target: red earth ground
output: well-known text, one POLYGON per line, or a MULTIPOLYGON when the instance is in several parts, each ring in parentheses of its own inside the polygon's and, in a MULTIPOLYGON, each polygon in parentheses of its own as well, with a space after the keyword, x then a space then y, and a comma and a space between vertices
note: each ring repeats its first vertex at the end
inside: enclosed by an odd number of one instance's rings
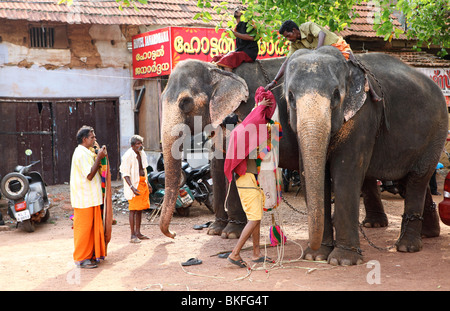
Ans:
MULTIPOLYGON (((51 215, 49 223, 37 225, 34 233, 25 232, 6 217, 7 222, 0 232, 0 290, 5 291, 223 291, 431 291, 450 291, 450 227, 442 223, 440 237, 424 240, 423 250, 416 253, 402 253, 395 250, 384 251, 373 248, 361 235, 361 245, 365 263, 355 266, 335 267, 323 262, 308 262, 300 259, 303 250, 307 245, 306 215, 290 209, 284 202, 277 212, 277 219, 288 239, 284 247, 264 247, 262 252, 277 260, 276 264, 254 264, 251 271, 239 268, 218 257, 219 253, 229 251, 234 247, 236 240, 206 235, 206 229, 194 231, 193 226, 214 220, 214 216, 205 206, 194 203, 189 217, 174 217, 170 228, 178 234, 173 241, 159 233, 158 218, 148 220, 150 213, 146 213, 142 225, 142 232, 151 238, 139 244, 131 244, 127 207, 116 204, 114 214, 117 224, 113 226, 112 239, 108 246, 108 257, 95 269, 88 270, 75 268, 72 257, 73 247, 73 237, 68 184, 47 187, 52 202, 51 215), (194 257, 200 259, 202 264, 184 267, 180 264, 194 257)), ((390 224, 387 228, 364 229, 370 240, 377 246, 388 247, 394 244, 400 232, 401 216, 403 212, 403 199, 397 195, 381 193, 390 224)), ((289 202, 302 212, 306 209, 303 197, 296 197, 294 189, 284 195, 289 202)), ((264 215, 262 227, 262 244, 269 243, 270 215, 264 215)), ((242 253, 244 260, 249 260, 251 240, 242 253)), ((0 207, 5 216, 6 200, 0 200, 0 207)), ((122 183, 114 182, 114 190, 119 191, 122 183)), ((438 175, 439 189, 442 189, 443 177, 438 175)), ((440 203, 442 196, 433 196, 434 202, 440 203)), ((364 219, 364 209, 361 203, 360 219, 364 219)))

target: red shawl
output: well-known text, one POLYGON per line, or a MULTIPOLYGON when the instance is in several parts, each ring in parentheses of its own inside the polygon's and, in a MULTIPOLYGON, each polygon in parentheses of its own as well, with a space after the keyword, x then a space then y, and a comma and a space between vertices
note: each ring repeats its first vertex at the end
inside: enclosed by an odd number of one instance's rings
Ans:
POLYGON ((273 115, 276 108, 276 103, 274 95, 271 91, 265 91, 263 87, 259 87, 255 93, 255 103, 259 103, 265 98, 272 102, 272 106, 271 107, 263 105, 255 107, 245 119, 239 125, 235 127, 231 133, 225 160, 224 167, 225 176, 231 183, 233 171, 240 175, 244 175, 247 169, 247 161, 248 155, 262 143, 267 140, 267 129, 266 124, 273 115), (260 135, 260 129, 264 130, 260 135))

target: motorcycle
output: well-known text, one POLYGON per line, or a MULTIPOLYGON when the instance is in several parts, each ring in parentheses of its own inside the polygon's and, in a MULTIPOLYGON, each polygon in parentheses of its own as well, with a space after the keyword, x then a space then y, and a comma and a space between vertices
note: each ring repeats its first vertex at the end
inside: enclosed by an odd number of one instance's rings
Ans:
POLYGON ((282 170, 283 184, 283 188, 284 192, 288 192, 290 187, 290 186, 297 187, 296 196, 297 196, 301 189, 301 181, 300 177, 299 172, 295 170, 283 169, 282 170))
POLYGON ((21 224, 25 231, 30 232, 35 232, 35 223, 46 222, 50 216, 49 210, 50 206, 44 181, 41 175, 35 171, 29 171, 32 166, 40 162, 39 160, 25 166, 16 166, 13 172, 6 175, 2 178, 0 185, 1 192, 8 201, 8 215, 17 221, 17 225, 21 224))
POLYGON ((405 198, 405 190, 403 185, 396 181, 382 181, 378 180, 377 183, 380 188, 380 192, 382 192, 386 191, 395 195, 398 194, 403 198, 405 198))
MULTIPOLYGON (((5 225, 3 218, 3 216, 0 210, 0 225, 5 225)), ((0 200, 2 198, 2 194, 0 191, 0 200)), ((1 179, 1 174, 0 176, 0 181, 1 179)))
POLYGON ((197 168, 192 168, 188 162, 182 161, 182 169, 186 176, 186 184, 190 189, 194 196, 195 200, 201 204, 203 203, 210 211, 214 213, 213 204, 213 197, 212 180, 210 168, 210 163, 204 165, 197 168))
MULTIPOLYGON (((150 200, 151 206, 153 203, 154 208, 159 209, 164 200, 165 190, 165 171, 159 171, 159 169, 163 169, 163 165, 161 167, 162 155, 158 161, 158 171, 155 172, 151 166, 147 167, 147 175, 148 181, 151 186, 153 190, 150 196, 150 200)), ((176 203, 175 209, 177 213, 181 216, 189 216, 190 208, 194 200, 194 196, 189 188, 186 184, 186 175, 182 169, 181 174, 179 194, 176 203)))

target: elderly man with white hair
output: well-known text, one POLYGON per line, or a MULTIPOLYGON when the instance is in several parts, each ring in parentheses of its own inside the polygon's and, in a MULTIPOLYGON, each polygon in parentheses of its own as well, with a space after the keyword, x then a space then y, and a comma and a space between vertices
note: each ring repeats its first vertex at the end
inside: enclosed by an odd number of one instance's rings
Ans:
POLYGON ((153 190, 147 180, 147 173, 146 169, 148 165, 147 158, 143 150, 143 137, 134 134, 129 141, 131 146, 122 157, 122 161, 120 167, 120 172, 122 176, 124 185, 124 195, 129 203, 129 219, 131 231, 130 243, 140 243, 142 239, 147 239, 149 238, 140 232, 142 213, 143 210, 150 208, 149 195, 153 190))

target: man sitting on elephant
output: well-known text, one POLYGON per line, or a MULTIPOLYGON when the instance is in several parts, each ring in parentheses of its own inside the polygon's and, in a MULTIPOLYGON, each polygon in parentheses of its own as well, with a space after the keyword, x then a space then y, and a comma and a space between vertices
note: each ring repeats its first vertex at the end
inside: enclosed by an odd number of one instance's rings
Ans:
MULTIPOLYGON (((284 74, 288 58, 296 51, 300 49, 315 49, 325 45, 333 46, 339 49, 344 57, 364 71, 364 67, 359 64, 353 54, 349 44, 341 37, 334 33, 312 22, 308 22, 304 23, 299 26, 291 20, 286 20, 279 29, 279 33, 291 42, 290 49, 285 62, 283 64, 279 70, 273 81, 268 84, 265 88, 266 90, 274 87, 277 82, 284 74)), ((382 99, 377 95, 370 84, 370 82, 366 77, 366 89, 369 90, 373 100, 378 102, 382 99)))
POLYGON ((224 70, 231 72, 231 70, 238 67, 243 62, 254 62, 257 57, 259 48, 254 36, 249 34, 251 32, 247 31, 248 23, 241 20, 242 12, 245 9, 241 6, 238 6, 234 12, 234 16, 236 20, 237 24, 234 30, 228 28, 227 30, 232 32, 236 37, 236 49, 226 54, 220 54, 215 56, 211 61, 219 66, 224 68, 224 70))

